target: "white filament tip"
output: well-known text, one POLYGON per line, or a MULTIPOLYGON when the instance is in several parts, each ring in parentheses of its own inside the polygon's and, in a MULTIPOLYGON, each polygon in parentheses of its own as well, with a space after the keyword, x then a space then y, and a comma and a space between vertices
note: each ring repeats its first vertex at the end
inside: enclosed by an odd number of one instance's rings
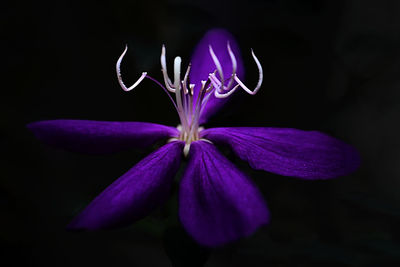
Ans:
POLYGON ((181 61, 182 63, 181 57, 177 56, 174 61, 174 85, 175 89, 179 88, 180 86, 180 81, 181 65, 181 61))

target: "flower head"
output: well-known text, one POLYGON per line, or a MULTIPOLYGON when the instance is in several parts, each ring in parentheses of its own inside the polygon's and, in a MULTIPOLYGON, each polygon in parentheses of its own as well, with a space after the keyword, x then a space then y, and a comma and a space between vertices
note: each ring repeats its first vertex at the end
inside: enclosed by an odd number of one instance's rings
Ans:
POLYGON ((185 229, 198 243, 208 246, 217 246, 250 235, 260 226, 269 222, 269 212, 261 194, 249 178, 219 152, 213 144, 227 144, 240 159, 248 162, 252 168, 304 179, 327 179, 349 174, 359 166, 359 157, 357 151, 349 145, 320 132, 281 128, 247 127, 203 129, 202 124, 226 103, 227 99, 237 90, 241 89, 253 95, 261 88, 263 73, 261 65, 255 54, 251 52, 259 71, 259 79, 253 91, 242 82, 244 71, 239 49, 233 37, 226 30, 215 29, 208 32, 195 49, 191 62, 185 72, 181 72, 181 57, 175 57, 172 80, 168 75, 165 46, 162 47, 161 58, 162 73, 165 86, 144 72, 132 86, 128 87, 124 84, 120 72, 120 64, 127 51, 127 47, 117 62, 116 69, 120 85, 126 92, 134 89, 143 79, 148 78, 157 83, 168 95, 177 111, 180 123, 177 128, 152 123, 132 122, 108 122, 73 120, 59 120, 35 122, 28 125, 37 138, 49 144, 71 150, 83 152, 100 153, 112 152, 131 147, 146 147, 161 139, 168 139, 166 144, 142 160, 108 187, 97 197, 70 223, 69 228, 92 230, 113 228, 130 224, 143 217, 163 203, 168 198, 174 177, 180 165, 183 153, 188 159, 186 169, 180 182, 179 195, 179 217, 185 229))

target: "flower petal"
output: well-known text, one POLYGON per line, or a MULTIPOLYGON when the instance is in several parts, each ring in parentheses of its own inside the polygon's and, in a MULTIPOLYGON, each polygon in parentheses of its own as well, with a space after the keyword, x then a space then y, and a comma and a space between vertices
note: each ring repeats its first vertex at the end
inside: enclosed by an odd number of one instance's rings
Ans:
MULTIPOLYGON (((198 44, 192 56, 191 63, 190 82, 196 85, 194 89, 196 97, 201 87, 200 80, 208 80, 208 75, 216 70, 215 64, 209 52, 209 45, 211 45, 222 66, 223 72, 225 79, 230 78, 232 73, 232 63, 227 48, 228 41, 237 61, 237 76, 242 79, 244 75, 244 69, 240 52, 240 50, 233 36, 225 30, 221 29, 214 29, 209 31, 208 31, 198 44)), ((200 118, 200 123, 205 123, 208 119, 211 116, 221 108, 226 102, 228 98, 217 98, 212 94, 200 118)))
POLYGON ((173 179, 178 169, 180 164, 183 145, 181 142, 172 142, 162 147, 145 158, 127 172, 108 187, 98 196, 68 225, 68 229, 77 230, 90 230, 107 229, 125 226, 137 220, 142 218, 165 201, 168 198, 173 179))
POLYGON ((198 141, 191 144, 188 164, 180 185, 179 198, 179 213, 181 222, 189 234, 198 242, 203 245, 212 247, 224 244, 252 234, 260 225, 265 224, 269 221, 269 213, 265 203, 261 194, 248 177, 241 172, 228 160, 221 154, 217 150, 214 145, 202 141, 198 141))
POLYGON ((323 179, 332 178, 349 174, 357 169, 360 163, 359 154, 354 148, 337 139, 316 131, 304 131, 295 129, 283 128, 262 128, 241 127, 237 128, 216 128, 204 130, 202 136, 214 142, 219 143, 228 144, 237 156, 249 163, 252 168, 259 169, 282 175, 310 179, 323 179))
POLYGON ((77 120, 51 120, 49 121, 42 121, 30 123, 27 126, 35 135, 38 139, 50 145, 68 150, 87 153, 106 153, 118 151, 129 148, 142 148, 150 145, 160 139, 180 135, 175 128, 157 124, 141 122, 111 122, 99 121, 77 120))

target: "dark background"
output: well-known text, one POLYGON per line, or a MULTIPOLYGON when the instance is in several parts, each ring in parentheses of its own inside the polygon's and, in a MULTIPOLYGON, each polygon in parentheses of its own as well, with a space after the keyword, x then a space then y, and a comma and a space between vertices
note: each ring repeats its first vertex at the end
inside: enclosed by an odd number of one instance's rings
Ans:
POLYGON ((171 266, 170 259, 178 266, 193 266, 208 258, 206 267, 223 266, 399 266, 400 176, 400 5, 400 1, 346 0, 337 1, 297 0, 195 1, 181 0, 159 1, 150 0, 132 1, 91 1, 15 2, 1 7, 2 41, 2 64, 5 69, 2 81, 1 114, 2 173, 0 187, 0 265, 50 266, 171 266), (248 84, 256 84, 257 70, 250 56, 250 48, 254 48, 265 69, 263 87, 256 96, 245 96, 232 108, 219 113, 207 126, 275 126, 324 131, 353 145, 362 153, 362 167, 351 176, 325 181, 304 181, 253 170, 226 151, 227 156, 253 178, 263 193, 271 211, 273 221, 251 237, 212 251, 205 251, 191 243, 177 223, 176 214, 176 188, 170 202, 147 218, 125 229, 93 233, 71 233, 65 231, 65 225, 103 189, 153 149, 98 156, 81 155, 50 148, 37 141, 25 127, 27 123, 40 120, 63 118, 120 121, 146 121, 174 125, 178 124, 177 115, 161 89, 147 80, 133 92, 125 93, 118 85, 115 73, 115 63, 126 42, 130 48, 123 64, 123 73, 128 85, 144 71, 161 80, 159 60, 161 45, 166 43, 170 61, 175 54, 182 56, 186 65, 196 43, 209 28, 224 27, 235 35, 242 49, 248 84))

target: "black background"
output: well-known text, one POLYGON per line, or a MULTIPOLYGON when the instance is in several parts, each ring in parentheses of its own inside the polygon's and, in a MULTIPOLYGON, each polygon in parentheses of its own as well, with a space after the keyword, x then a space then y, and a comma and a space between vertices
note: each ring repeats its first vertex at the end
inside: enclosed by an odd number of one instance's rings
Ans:
POLYGON ((90 1, 14 2, 1 8, 3 68, 1 107, 2 172, 0 187, 0 218, 1 265, 48 266, 171 266, 170 258, 179 266, 196 266, 203 259, 208 258, 206 266, 396 266, 400 264, 399 224, 400 218, 400 125, 400 5, 400 1, 346 0, 333 1, 301 0, 194 1, 182 0, 158 1, 90 1), (265 69, 263 87, 256 96, 244 96, 232 107, 219 113, 207 126, 271 126, 323 131, 355 146, 362 155, 362 167, 351 176, 325 181, 304 181, 253 170, 226 151, 228 157, 254 179, 264 195, 272 214, 272 222, 251 237, 212 251, 204 251, 192 244, 176 222, 176 187, 171 202, 147 218, 125 229, 93 233, 71 233, 65 231, 65 225, 104 188, 152 150, 131 151, 102 156, 81 155, 50 148, 37 141, 25 127, 27 123, 40 120, 63 118, 120 121, 147 121, 171 125, 179 123, 176 114, 163 91, 147 80, 133 92, 125 93, 118 85, 115 73, 115 62, 127 43, 130 48, 122 66, 125 79, 129 85, 144 71, 161 80, 159 56, 162 43, 167 45, 170 62, 173 56, 180 55, 187 65, 193 47, 206 31, 215 27, 224 27, 235 35, 240 45, 246 68, 247 84, 256 84, 257 70, 250 56, 250 48, 254 49, 265 69))

